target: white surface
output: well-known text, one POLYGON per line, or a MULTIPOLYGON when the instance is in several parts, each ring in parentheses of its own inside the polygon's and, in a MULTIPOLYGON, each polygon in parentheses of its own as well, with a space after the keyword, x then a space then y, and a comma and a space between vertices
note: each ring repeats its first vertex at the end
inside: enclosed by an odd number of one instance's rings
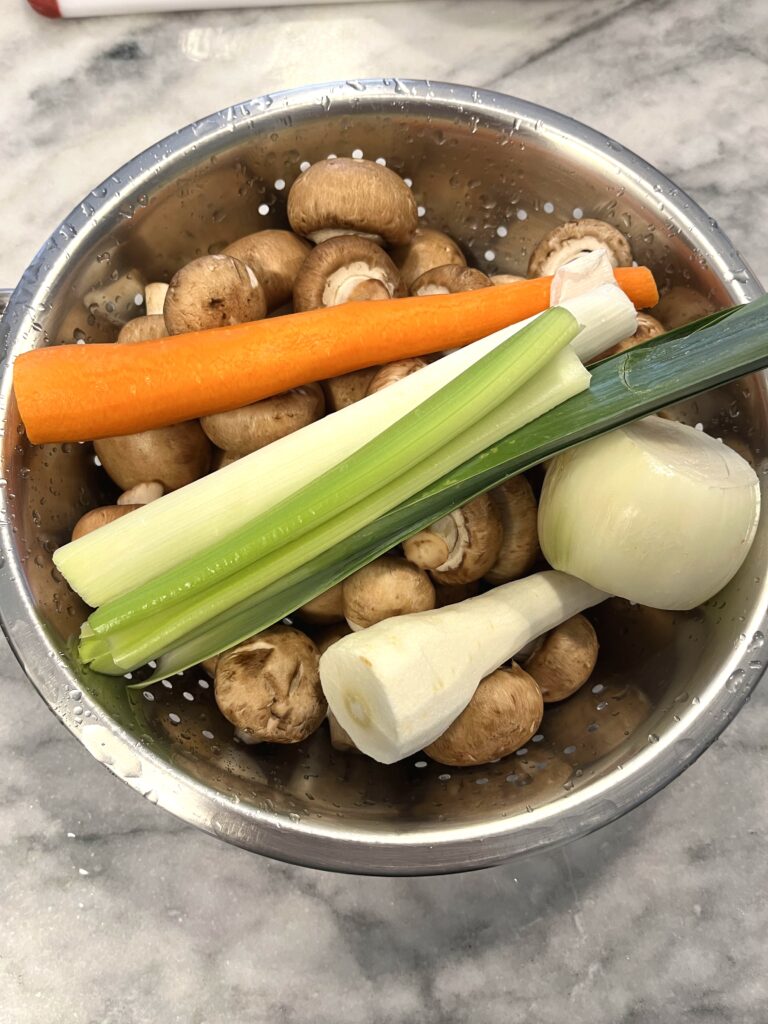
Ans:
MULTIPOLYGON (((759 1024, 768 1017, 768 868, 764 852, 768 841, 768 690, 764 685, 723 737, 671 787, 608 829, 553 853, 478 874, 434 879, 375 879, 325 875, 261 860, 181 825, 118 782, 57 724, 8 654, 0 653, 0 1021, 4 1024, 465 1024, 759 1024)), ((247 97, 312 81, 391 74, 449 80, 500 89, 563 110, 635 149, 691 192, 726 229, 759 274, 768 281, 768 191, 765 187, 768 6, 763 0, 654 0, 422 1, 65 22, 42 19, 21 2, 3 4, 0 198, 3 209, 0 284, 14 282, 37 248, 82 195, 136 152, 194 118, 247 97)))

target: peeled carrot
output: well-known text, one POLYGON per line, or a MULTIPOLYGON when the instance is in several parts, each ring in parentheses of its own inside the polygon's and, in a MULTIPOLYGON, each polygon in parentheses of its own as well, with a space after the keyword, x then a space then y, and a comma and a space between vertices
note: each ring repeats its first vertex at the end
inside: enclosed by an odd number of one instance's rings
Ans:
MULTIPOLYGON (((14 364, 14 388, 21 418, 32 443, 80 441, 139 432, 243 406, 294 387, 377 364, 459 347, 545 310, 549 306, 550 276, 457 294, 407 298, 384 302, 356 302, 319 310, 148 341, 138 345, 95 344, 53 346, 21 354, 14 364)), ((638 308, 649 308, 659 300, 652 274, 646 267, 616 269, 617 282, 638 308)))

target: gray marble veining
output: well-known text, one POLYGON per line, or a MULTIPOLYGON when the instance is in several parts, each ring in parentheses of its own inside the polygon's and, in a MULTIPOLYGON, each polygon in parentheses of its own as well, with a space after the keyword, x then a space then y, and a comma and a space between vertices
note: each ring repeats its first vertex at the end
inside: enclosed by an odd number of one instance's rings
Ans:
MULTIPOLYGON (((761 1022, 768 1019, 767 889, 768 787, 768 697, 764 686, 715 746, 672 787, 609 828, 563 850, 474 875, 414 880, 331 876, 261 860, 184 827, 115 780, 55 723, 4 648, 0 665, 0 1023, 5 1024, 212 1024, 216 1022, 491 1024, 498 1022, 637 1024, 648 1021, 761 1022)), ((83 194, 131 155, 185 122, 245 97, 310 81, 390 74, 458 81, 499 89, 560 109, 612 135, 672 176, 717 218, 761 277, 768 278, 766 166, 768 162, 768 3, 713 0, 417 1, 401 3, 224 12, 57 23, 41 20, 20 2, 4 13, 0 52, 3 75, 0 133, 3 217, 0 284, 14 283, 38 245, 83 194)))

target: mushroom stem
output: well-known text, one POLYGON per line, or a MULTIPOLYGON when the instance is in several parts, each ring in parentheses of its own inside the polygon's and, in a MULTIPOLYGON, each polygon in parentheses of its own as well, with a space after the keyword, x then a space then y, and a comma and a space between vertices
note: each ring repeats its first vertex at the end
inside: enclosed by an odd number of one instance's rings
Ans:
POLYGON ((168 284, 160 282, 152 282, 146 285, 144 294, 145 302, 145 313, 147 316, 158 315, 162 315, 165 299, 169 288, 168 284))

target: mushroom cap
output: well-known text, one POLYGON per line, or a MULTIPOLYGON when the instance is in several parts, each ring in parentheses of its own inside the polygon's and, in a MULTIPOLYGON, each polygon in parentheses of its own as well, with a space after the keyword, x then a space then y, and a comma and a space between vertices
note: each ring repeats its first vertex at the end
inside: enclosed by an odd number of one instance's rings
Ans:
POLYGON ((343 374, 320 382, 326 399, 326 407, 329 412, 339 410, 360 400, 366 396, 371 382, 379 370, 379 366, 373 366, 343 374))
POLYGON ((125 504, 121 505, 105 506, 98 507, 87 512, 78 520, 73 529, 71 539, 73 541, 118 519, 142 506, 125 504))
POLYGON ((410 241, 393 249, 391 255, 395 264, 399 269, 405 287, 409 289, 420 276, 431 269, 448 265, 466 266, 466 260, 458 244, 447 234, 429 227, 417 227, 410 241))
POLYGON ((485 575, 487 581, 496 585, 517 579, 527 574, 533 567, 540 554, 537 523, 538 506, 531 485, 523 474, 508 480, 488 493, 500 516, 502 525, 502 540, 497 558, 485 575))
POLYGON ((352 631, 346 621, 335 622, 313 629, 313 639, 321 655, 333 644, 345 636, 349 635, 352 631))
POLYGON ((367 239, 351 235, 340 235, 318 244, 304 261, 294 281, 293 300, 295 311, 300 312, 341 304, 348 301, 361 301, 402 297, 406 292, 396 266, 380 246, 367 239))
POLYGON ((528 273, 529 277, 548 276, 554 274, 557 269, 584 252, 590 252, 599 249, 606 249, 611 262, 614 267, 632 266, 632 253, 628 241, 624 235, 611 225, 601 220, 588 218, 563 223, 551 231, 538 243, 529 260, 528 273))
POLYGON ((125 491, 117 498, 117 505, 125 505, 142 506, 150 503, 158 499, 164 495, 165 491, 163 484, 157 481, 148 481, 137 484, 125 491))
POLYGON ((201 667, 212 679, 215 675, 216 669, 220 655, 215 655, 199 663, 201 667))
POLYGON ((406 559, 422 569, 429 569, 435 582, 446 584, 463 584, 478 580, 485 575, 497 559, 503 537, 501 517, 490 497, 484 493, 402 543, 406 559))
POLYGON ((319 727, 327 712, 327 705, 321 689, 318 666, 319 654, 315 645, 306 635, 291 627, 278 624, 220 655, 216 668, 214 686, 216 702, 223 715, 240 731, 247 742, 297 743, 308 737, 319 727))
POLYGON ((94 448, 106 472, 124 491, 147 481, 159 481, 168 492, 177 489, 208 473, 211 457, 211 447, 197 420, 190 421, 133 434, 94 440, 94 448))
POLYGON ((338 583, 300 607, 295 614, 308 623, 321 625, 335 623, 344 621, 344 612, 342 590, 342 584, 338 583))
POLYGON ((425 753, 438 763, 454 766, 466 766, 484 764, 506 756, 523 746, 537 732, 543 716, 544 706, 541 693, 534 679, 514 662, 508 667, 502 667, 481 680, 471 700, 465 709, 440 737, 424 749, 425 753))
POLYGON ((207 437, 218 447, 229 453, 245 455, 264 447, 272 442, 293 432, 320 418, 324 411, 324 395, 319 385, 313 383, 231 410, 202 417, 199 424, 207 437))
POLYGON ((435 582, 436 606, 438 608, 444 607, 461 602, 478 594, 480 590, 479 580, 468 583, 456 584, 444 584, 435 582))
POLYGON ((310 244, 292 232, 285 230, 267 229, 240 238, 225 248, 222 253, 233 257, 250 267, 256 274, 263 288, 268 310, 272 311, 290 301, 296 276, 302 264, 311 251, 310 244))
POLYGON ((383 365, 378 369, 368 385, 366 394, 371 395, 388 387, 422 368, 426 367, 426 361, 417 357, 397 361, 383 365))
POLYGON ((688 286, 680 285, 672 288, 660 300, 654 310, 654 315, 671 330, 689 323, 716 311, 717 307, 711 300, 688 286))
POLYGON ((500 286, 515 283, 526 280, 526 278, 522 276, 513 274, 498 274, 489 276, 493 286, 500 286))
POLYGON ((493 286, 489 277, 477 269, 450 264, 430 269, 419 276, 411 285, 411 295, 419 296, 465 292, 493 286))
POLYGON ((139 316, 127 322, 121 329, 116 340, 122 344, 129 344, 152 340, 157 340, 168 335, 163 314, 152 314, 154 315, 139 316))
POLYGON ((218 254, 203 256, 188 263, 175 274, 170 283, 163 310, 166 327, 171 335, 259 320, 266 315, 266 300, 264 291, 254 271, 245 264, 229 255, 218 254))
POLYGON ((212 464, 213 471, 223 468, 239 460, 243 456, 236 452, 226 451, 218 449, 215 449, 212 464))
POLYGON ((562 700, 570 696, 585 684, 593 672, 597 659, 599 646, 597 636, 593 626, 583 615, 577 614, 550 631, 524 663, 525 670, 535 679, 541 690, 544 701, 548 703, 562 700))
POLYGON ((345 618, 353 630, 362 629, 388 618, 413 612, 429 610, 435 607, 435 590, 427 574, 403 558, 387 555, 377 559, 348 577, 342 584, 345 618))
POLYGON ((403 244, 411 238, 418 224, 418 217, 415 199, 405 182, 392 170, 370 161, 345 158, 333 158, 313 164, 296 179, 289 192, 287 207, 288 218, 292 228, 299 235, 311 237, 318 231, 334 230, 382 237, 387 244, 403 244))
POLYGON ((615 344, 598 355, 592 362, 626 351, 639 345, 652 338, 665 333, 665 328, 661 322, 646 312, 637 312, 637 329, 633 335, 615 344))

